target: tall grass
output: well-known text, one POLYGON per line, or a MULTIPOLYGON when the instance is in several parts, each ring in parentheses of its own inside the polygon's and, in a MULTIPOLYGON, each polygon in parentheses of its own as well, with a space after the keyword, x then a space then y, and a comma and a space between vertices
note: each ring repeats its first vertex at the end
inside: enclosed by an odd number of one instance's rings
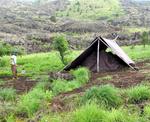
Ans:
POLYGON ((144 101, 150 99, 150 90, 149 86, 142 85, 138 85, 140 86, 136 86, 128 89, 127 90, 126 92, 128 97, 128 102, 131 103, 139 103, 144 101))
POLYGON ((148 105, 144 107, 144 117, 148 120, 150 121, 150 105, 148 105))
POLYGON ((81 84, 84 84, 88 82, 90 78, 90 71, 86 68, 79 68, 73 71, 72 72, 72 73, 75 78, 75 80, 81 84))
POLYGON ((145 49, 143 46, 144 45, 137 45, 137 47, 136 45, 134 49, 131 49, 131 46, 129 46, 123 47, 124 50, 129 56, 130 57, 134 60, 137 61, 145 60, 150 58, 150 45, 146 45, 145 49))
MULTIPOLYGON (((64 66, 61 61, 60 62, 59 56, 57 52, 53 52, 49 53, 43 53, 33 54, 22 56, 17 56, 17 62, 18 68, 17 66, 18 74, 21 74, 21 71, 24 70, 26 71, 26 76, 38 76, 40 74, 44 74, 51 71, 56 71, 60 70, 64 66)), ((3 67, 0 66, 1 67, 0 70, 0 74, 6 74, 7 75, 11 74, 10 63, 10 58, 8 56, 4 56, 3 58, 2 56, 2 61, 3 59, 5 63, 4 63, 3 67)))
POLYGON ((12 101, 15 100, 17 93, 16 95, 16 90, 12 88, 0 88, 0 100, 10 101, 8 100, 12 101))
POLYGON ((115 109, 111 111, 109 111, 105 109, 102 108, 94 102, 90 103, 88 103, 72 112, 71 114, 70 112, 68 116, 70 116, 69 119, 70 122, 139 122, 139 117, 136 115, 132 115, 128 113, 123 109, 115 109))
POLYGON ((116 88, 110 85, 102 85, 104 86, 94 87, 90 88, 92 89, 87 90, 82 98, 83 103, 84 102, 91 101, 93 101, 95 98, 99 104, 105 105, 105 106, 110 108, 114 107, 118 107, 122 102, 122 99, 119 93, 119 90, 116 88))
POLYGON ((80 87, 80 83, 79 85, 78 82, 74 81, 69 81, 63 80, 57 79, 59 80, 55 80, 52 84, 52 90, 55 95, 60 94, 58 93, 70 91, 76 88, 80 87))
POLYGON ((10 114, 7 118, 6 116, 6 122, 16 122, 16 120, 15 116, 11 114, 11 116, 10 114))
POLYGON ((115 109, 111 111, 107 117, 105 121, 106 122, 138 122, 139 121, 139 117, 136 115, 132 115, 126 111, 122 109, 115 110, 115 109))
POLYGON ((17 105, 18 110, 16 110, 20 113, 24 113, 29 117, 30 117, 41 107, 43 107, 44 103, 41 101, 49 101, 51 100, 53 95, 51 91, 45 90, 43 89, 43 85, 39 84, 41 85, 37 85, 37 87, 36 87, 31 91, 28 93, 21 96, 19 101, 17 105))
POLYGON ((72 113, 70 122, 104 122, 104 120, 107 116, 107 115, 106 111, 105 111, 98 106, 97 104, 93 103, 89 104, 87 104, 76 110, 72 113))

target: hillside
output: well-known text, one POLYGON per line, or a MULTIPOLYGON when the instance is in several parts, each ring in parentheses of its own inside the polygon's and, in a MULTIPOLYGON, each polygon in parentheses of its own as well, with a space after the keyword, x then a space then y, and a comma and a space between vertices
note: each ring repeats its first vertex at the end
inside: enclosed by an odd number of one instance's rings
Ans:
POLYGON ((91 40, 96 34, 101 35, 105 37, 112 38, 112 39, 116 37, 111 34, 119 35, 118 39, 121 45, 128 44, 129 40, 135 37, 134 33, 138 31, 137 38, 142 31, 148 31, 150 23, 150 15, 149 13, 150 9, 149 2, 143 2, 141 3, 130 0, 77 0, 79 1, 71 0, 45 0, 41 2, 30 1, 22 2, 22 0, 0 0, 0 40, 1 40, 16 46, 22 46, 26 49, 28 53, 35 52, 46 52, 51 50, 50 46, 53 38, 57 33, 60 33, 66 35, 69 42, 74 48, 78 47, 75 45, 81 45, 81 48, 85 48, 89 44, 91 40))
POLYGON ((62 17, 66 17, 74 19, 89 20, 98 20, 105 19, 105 20, 114 18, 119 16, 123 14, 123 11, 121 6, 121 2, 118 0, 85 0, 69 0, 70 2, 70 3, 65 10, 57 12, 56 13, 57 16, 62 17))
POLYGON ((150 122, 150 37, 150 0, 0 0, 0 122, 150 122), (114 41, 116 41, 120 45, 119 47, 114 41), (108 39, 115 39, 113 41, 108 39))

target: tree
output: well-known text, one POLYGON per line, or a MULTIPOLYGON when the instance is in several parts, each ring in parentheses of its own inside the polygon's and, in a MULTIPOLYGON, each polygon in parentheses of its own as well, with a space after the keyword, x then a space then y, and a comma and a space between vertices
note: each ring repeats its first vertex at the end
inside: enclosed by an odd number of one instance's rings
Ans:
POLYGON ((62 36, 58 36, 54 37, 54 39, 53 43, 54 49, 58 51, 60 55, 62 63, 65 64, 64 58, 65 54, 65 52, 69 49, 68 45, 69 46, 67 41, 65 37, 61 35, 62 36))
POLYGON ((144 31, 141 36, 141 40, 144 47, 145 49, 145 45, 149 43, 149 37, 148 32, 146 32, 144 31))

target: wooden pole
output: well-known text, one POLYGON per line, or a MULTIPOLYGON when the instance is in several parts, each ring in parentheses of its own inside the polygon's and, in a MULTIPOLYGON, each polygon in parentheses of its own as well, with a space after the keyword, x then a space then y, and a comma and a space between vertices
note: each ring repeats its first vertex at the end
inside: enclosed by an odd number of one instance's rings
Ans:
POLYGON ((99 61, 100 55, 99 54, 100 44, 100 40, 98 40, 97 53, 97 72, 100 72, 99 61))

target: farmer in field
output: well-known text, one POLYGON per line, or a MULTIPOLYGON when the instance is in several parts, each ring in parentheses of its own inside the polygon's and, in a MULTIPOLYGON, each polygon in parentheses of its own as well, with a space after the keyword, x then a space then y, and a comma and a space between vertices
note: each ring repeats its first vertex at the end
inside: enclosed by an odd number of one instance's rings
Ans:
POLYGON ((12 53, 11 58, 11 68, 13 76, 13 79, 16 79, 17 77, 17 60, 16 53, 12 53))

